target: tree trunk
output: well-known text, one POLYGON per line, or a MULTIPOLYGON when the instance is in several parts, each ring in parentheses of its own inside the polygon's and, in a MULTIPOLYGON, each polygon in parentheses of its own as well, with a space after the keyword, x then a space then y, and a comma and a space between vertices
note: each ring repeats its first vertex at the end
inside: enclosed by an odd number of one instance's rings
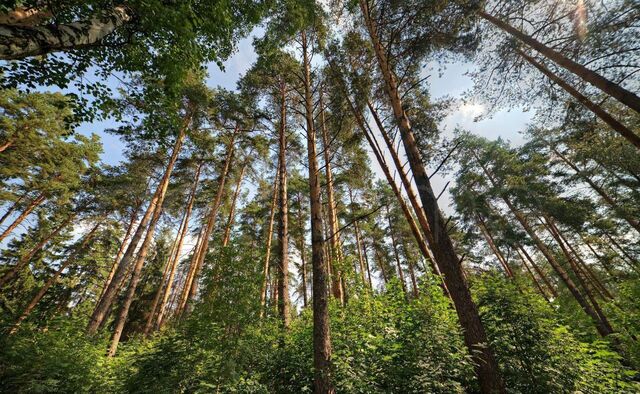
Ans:
POLYGON ((321 88, 319 99, 320 123, 322 138, 325 175, 327 195, 327 210, 329 233, 332 235, 328 246, 330 249, 332 273, 333 289, 334 297, 338 299, 343 306, 345 302, 342 283, 342 251, 340 245, 338 230, 338 223, 336 211, 336 203, 334 195, 333 174, 332 174, 330 141, 326 125, 323 98, 323 88, 321 88))
POLYGON ((228 217, 222 244, 223 248, 227 246, 230 239, 231 231, 234 223, 235 215, 235 211, 237 203, 238 198, 241 190, 241 186, 245 171, 248 164, 246 162, 241 169, 240 174, 239 174, 232 199, 232 203, 230 209, 228 217))
POLYGON ((306 244, 305 237, 305 231, 304 224, 302 218, 302 199, 300 193, 298 195, 298 204, 299 208, 298 213, 298 225, 300 230, 299 234, 300 234, 299 240, 298 240, 301 257, 301 269, 302 283, 303 303, 303 307, 306 308, 308 304, 307 285, 306 251, 305 244, 306 244))
POLYGON ((551 302, 541 285, 529 267, 525 258, 522 254, 518 249, 516 249, 521 259, 523 265, 528 273, 539 292, 545 299, 548 303, 552 303, 551 302))
POLYGON ((8 226, 0 236, 0 241, 4 240, 17 226, 25 220, 27 216, 45 200, 45 196, 44 193, 40 193, 36 198, 32 200, 22 213, 16 218, 12 224, 8 226))
POLYGON ((200 162, 196 171, 191 192, 182 223, 182 227, 179 236, 177 246, 175 249, 171 264, 171 269, 167 283, 164 291, 156 320, 156 329, 160 329, 162 326, 166 308, 173 287, 175 274, 177 268, 180 260, 180 252, 183 246, 186 235, 188 231, 189 223, 196 195, 203 162, 200 162))
POLYGON ((521 32, 508 24, 493 16, 483 11, 478 11, 479 15, 502 30, 528 45, 560 66, 580 77, 585 81, 601 90, 640 114, 640 97, 617 84, 605 78, 593 71, 577 63, 533 38, 521 32))
POLYGON ((431 233, 427 236, 438 265, 443 275, 449 292, 454 302, 463 331, 465 342, 475 363, 475 370, 483 393, 504 393, 505 389, 496 359, 488 345, 488 340, 477 309, 463 275, 461 263, 455 251, 439 208, 414 137, 410 122, 404 110, 398 89, 396 77, 387 60, 387 52, 380 41, 377 32, 378 27, 372 18, 367 0, 358 0, 376 56, 379 68, 384 79, 386 91, 400 132, 411 170, 414 176, 431 233))
POLYGON ((593 182, 590 178, 583 174, 581 170, 565 156, 560 153, 555 147, 552 147, 552 151, 568 166, 596 192, 600 195, 605 202, 632 227, 640 234, 640 221, 628 215, 624 211, 606 191, 593 182))
POLYGON ((503 255, 498 248, 482 217, 478 214, 476 214, 478 227, 480 228, 482 233, 494 254, 504 268, 506 276, 513 279, 514 275, 512 270, 503 255))
POLYGON ((25 197, 27 193, 23 194, 8 208, 0 219, 0 226, 19 206, 19 205, 25 197))
POLYGON ((209 239, 214 228, 224 192, 225 183, 232 163, 235 151, 234 145, 236 136, 239 131, 239 125, 236 126, 227 148, 227 156, 226 156, 223 169, 218 179, 218 189, 209 213, 205 229, 199 247, 194 255, 191 263, 195 268, 194 274, 191 281, 188 300, 182 313, 188 313, 189 306, 196 298, 200 275, 208 249, 209 239))
POLYGON ((194 278, 197 266, 195 263, 196 259, 196 255, 201 246, 201 244, 203 241, 203 237, 205 230, 204 224, 199 231, 197 240, 195 245, 192 251, 192 255, 191 260, 188 267, 187 274, 182 287, 181 295, 179 299, 179 302, 174 315, 179 317, 183 316, 188 301, 192 283, 194 278))
POLYGON ((100 45, 101 40, 111 34, 119 28, 133 20, 133 14, 126 6, 118 5, 112 9, 85 21, 80 21, 67 24, 38 26, 0 25, 0 60, 14 60, 61 51, 68 51, 96 45, 100 45))
POLYGON ((284 328, 288 330, 290 323, 289 272, 288 246, 289 240, 288 220, 287 171, 286 151, 287 147, 286 130, 286 92, 283 85, 281 91, 279 138, 279 215, 278 238, 278 273, 277 277, 278 295, 279 300, 278 305, 278 311, 284 328))
POLYGON ((303 63, 304 98, 306 124, 310 197, 310 212, 312 248, 313 283, 313 338, 314 360, 314 394, 330 394, 335 392, 331 376, 331 348, 328 305, 327 264, 324 254, 322 207, 318 169, 316 146, 316 134, 314 122, 312 88, 307 32, 303 29, 301 36, 303 63))
MULTIPOLYGON (((276 203, 278 198, 279 180, 280 170, 276 171, 276 176, 274 179, 273 191, 270 209, 270 214, 268 228, 266 236, 266 244, 265 259, 263 271, 263 280, 260 297, 260 318, 264 317, 266 302, 268 291, 267 285, 268 283, 272 241, 273 237, 273 228, 274 224, 276 203)), ((278 162, 278 170, 280 165, 278 162)))
MULTIPOLYGON (((354 220, 354 231, 356 242, 356 246, 358 254, 359 269, 362 282, 363 286, 366 286, 367 280, 366 282, 365 266, 364 262, 363 249, 360 231, 358 220, 354 220)), ((353 208, 354 202, 352 189, 350 187, 348 188, 349 194, 350 204, 352 208, 351 215, 354 216, 353 208)))
POLYGON ((97 230, 102 223, 100 222, 93 227, 93 228, 84 238, 80 246, 76 250, 73 255, 68 258, 45 283, 41 289, 36 293, 15 323, 8 334, 12 335, 17 331, 22 323, 30 314, 40 301, 49 289, 51 287, 55 284, 62 273, 65 269, 75 262, 78 256, 87 246, 94 236, 97 230))
POLYGON ((0 278, 0 289, 6 285, 11 280, 20 273, 21 270, 28 264, 38 251, 40 251, 49 241, 55 237, 75 218, 76 214, 73 213, 37 244, 25 255, 9 270, 0 278))
POLYGON ((397 267, 398 275, 400 281, 402 286, 403 292, 407 297, 408 293, 402 267, 398 250, 398 247, 395 236, 389 209, 387 206, 386 210, 389 229, 389 234, 392 242, 392 246, 397 267))
POLYGON ((541 63, 537 61, 532 57, 517 49, 517 53, 545 75, 552 81, 562 88, 579 102, 589 109, 593 113, 637 148, 640 149, 640 137, 616 119, 599 105, 592 101, 551 71, 541 63))
MULTIPOLYGON (((605 235, 614 246, 621 252, 621 256, 623 256, 627 258, 629 262, 629 265, 634 269, 636 269, 639 265, 638 261, 627 252, 626 249, 621 246, 609 233, 605 233, 605 235)), ((612 249, 615 253, 615 249, 612 248, 612 249)))
POLYGON ((87 330, 88 334, 94 334, 102 324, 111 308, 119 289, 122 285, 128 270, 129 270, 134 262, 134 258, 135 250, 147 228, 150 221, 157 211, 159 215, 171 174, 186 135, 186 132, 194 112, 193 108, 189 108, 181 126, 180 132, 176 139, 170 159, 162 178, 136 231, 129 244, 125 253, 119 263, 113 278, 104 291, 103 297, 99 301, 94 310, 88 325, 87 330))
POLYGON ((4 143, 5 144, 0 145, 0 153, 1 153, 13 145, 14 141, 10 140, 9 140, 4 143))
POLYGON ((553 223, 549 217, 545 216, 546 228, 560 247, 566 259, 574 273, 580 285, 590 301, 595 312, 600 320, 600 323, 603 327, 603 332, 607 332, 605 336, 614 332, 607 318, 604 314, 592 291, 592 290, 582 272, 574 259, 569 252, 559 236, 553 223))
POLYGON ((526 250, 526 249, 517 243, 516 247, 519 252, 530 264, 546 285, 555 299, 559 296, 555 288, 546 275, 537 265, 526 250))
POLYGON ((125 250, 126 243, 130 236, 137 218, 138 212, 142 204, 142 198, 136 206, 133 211, 124 236, 119 248, 117 252, 112 266, 98 298, 98 299, 102 298, 104 292, 111 282, 120 261, 125 250))

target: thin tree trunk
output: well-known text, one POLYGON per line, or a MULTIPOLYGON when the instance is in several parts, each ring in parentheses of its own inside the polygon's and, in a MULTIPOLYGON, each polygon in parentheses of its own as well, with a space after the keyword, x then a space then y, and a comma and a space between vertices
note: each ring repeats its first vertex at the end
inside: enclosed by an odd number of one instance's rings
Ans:
POLYGON ((304 29, 301 33, 301 38, 303 61, 304 100, 306 123, 310 198, 313 280, 313 329, 314 369, 314 394, 331 394, 335 392, 331 375, 331 348, 328 305, 327 263, 324 253, 322 207, 316 147, 316 132, 314 122, 312 88, 307 32, 304 29))
MULTIPOLYGON (((272 239, 273 239, 273 230, 275 218, 276 204, 278 198, 279 180, 280 171, 277 170, 274 180, 272 198, 270 208, 270 212, 268 228, 266 236, 266 244, 265 259, 263 271, 263 279, 260 297, 260 318, 264 317, 266 302, 268 292, 267 283, 268 285, 270 263, 272 239)), ((278 162, 278 169, 279 169, 280 165, 278 162)))
POLYGON ((197 240, 194 248, 192 251, 192 257, 188 268, 187 275, 184 281, 179 302, 174 315, 179 317, 183 316, 188 301, 192 283, 194 278, 197 266, 195 263, 196 259, 195 255, 198 251, 203 240, 203 237, 205 230, 204 224, 199 231, 197 240))
POLYGON ((61 51, 68 51, 98 45, 106 37, 122 26, 133 20, 133 14, 126 6, 118 5, 107 11, 95 16, 88 20, 56 25, 56 24, 36 26, 0 25, 0 60, 12 60, 41 55, 61 51))
POLYGON ((616 276, 613 272, 610 265, 594 248, 580 233, 580 236, 585 245, 587 246, 596 258, 599 261, 603 268, 608 274, 608 275, 612 277, 616 277, 616 276))
POLYGON ((555 299, 559 296, 555 288, 546 275, 537 265, 526 250, 521 245, 517 244, 516 246, 519 252, 530 264, 546 285, 555 299))
POLYGON ((366 243, 364 241, 366 240, 363 240, 363 253, 365 258, 365 262, 367 274, 367 278, 369 286, 370 289, 373 290, 372 278, 371 271, 368 254, 367 251, 366 243))
POLYGON ((401 283, 403 292, 405 296, 408 295, 406 284, 402 267, 398 250, 398 247, 395 236, 389 209, 387 206, 386 210, 389 229, 389 234, 392 242, 392 246, 397 267, 398 275, 399 279, 401 283))
POLYGON ((506 276, 510 278, 514 278, 513 272, 503 255, 498 248, 482 217, 478 214, 476 214, 478 227, 480 228, 482 233, 494 254, 501 264, 505 272, 506 276))
POLYGON ((488 344, 488 340, 476 306, 472 299, 468 286, 462 272, 461 262, 456 253, 446 228, 446 224, 439 209, 436 197, 432 189, 429 178, 423 165, 421 155, 418 149, 410 122, 403 108, 402 100, 398 91, 397 80, 387 58, 387 51, 380 42, 377 25, 371 17, 368 0, 359 0, 359 3, 385 85, 386 90, 401 136, 410 166, 422 201, 422 205, 430 230, 427 236, 438 265, 443 275, 450 295, 454 302, 459 319, 462 326, 465 343, 475 363, 475 369, 482 393, 504 393, 505 389, 496 360, 488 344))
POLYGON ((386 271, 384 265, 384 259, 381 257, 379 249, 375 243, 375 241, 374 240, 374 245, 372 246, 374 251, 374 256, 379 269, 380 269, 385 286, 387 286, 388 285, 389 279, 386 271))
POLYGON ((99 300, 103 297, 104 292, 111 282, 115 273, 119 263, 125 250, 126 243, 130 236, 137 218, 138 212, 142 204, 142 200, 141 198, 133 211, 124 236, 117 253, 109 273, 100 293, 99 300))
POLYGON ((184 118, 179 134, 176 139, 170 159, 162 178, 136 231, 129 244, 125 253, 120 261, 111 281, 105 290, 103 296, 97 304, 93 312, 86 331, 90 334, 94 334, 102 324, 111 308, 117 294, 124 281, 126 273, 134 263, 134 258, 135 250, 147 229, 149 223, 152 219, 153 214, 159 216, 162 204, 169 183, 169 179, 186 135, 186 132, 194 112, 194 108, 191 105, 184 118))
POLYGON ((537 61, 532 57, 520 50, 516 49, 517 53, 533 66, 545 75, 552 81, 562 88, 579 102, 591 111, 598 117, 637 148, 640 149, 640 137, 616 119, 599 105, 595 103, 554 73, 541 63, 537 61))
POLYGON ((0 235, 0 241, 4 240, 19 224, 23 222, 30 213, 41 204, 45 201, 45 197, 44 193, 40 193, 37 197, 33 199, 21 214, 14 220, 12 224, 7 227, 0 235))
POLYGON ((322 138, 325 175, 327 195, 327 210, 329 232, 332 236, 328 246, 331 251, 331 258, 333 289, 334 297, 338 299, 343 306, 345 302, 342 283, 342 254, 338 231, 338 224, 336 210, 336 203, 334 195, 334 179, 332 174, 330 141, 326 125, 323 98, 323 88, 321 88, 319 97, 320 125, 322 138))
POLYGON ((36 253, 40 251, 49 241, 55 237, 75 218, 76 214, 72 214, 60 224, 29 251, 26 255, 22 256, 16 264, 0 278, 0 289, 6 285, 11 280, 18 275, 23 268, 29 263, 36 253))
POLYGON ((617 84, 603 77, 595 72, 568 58, 533 38, 523 33, 499 19, 483 11, 478 11, 479 15, 502 30, 528 45, 560 66, 580 77, 585 81, 601 90, 640 114, 640 97, 617 84))
POLYGON ((300 236, 298 240, 301 257, 301 269, 302 283, 303 303, 303 307, 306 308, 308 304, 307 285, 306 250, 305 243, 306 245, 304 233, 305 234, 304 224, 302 218, 302 199, 299 193, 298 196, 298 204, 299 208, 298 215, 298 224, 300 231, 300 236))
POLYGON ((191 263, 195 268, 194 274, 191 281, 188 300, 182 313, 188 313, 190 303, 194 301, 197 295, 199 280, 200 275, 208 249, 209 239, 214 228, 224 192, 225 183, 232 163, 235 151, 234 145, 236 136, 239 131, 239 125, 236 126, 227 148, 227 155, 225 159, 224 166, 218 180, 218 189, 210 209, 205 229, 199 247, 194 255, 191 263))
MULTIPOLYGON (((356 242, 356 246, 358 254, 359 269, 361 277, 362 283, 365 286, 367 282, 365 272, 364 259, 362 245, 360 230, 358 220, 354 220, 354 230, 356 242)), ((353 193, 352 188, 348 187, 350 204, 352 208, 354 204, 353 193)), ((354 212, 352 210, 351 214, 354 216, 354 212)))
MULTIPOLYGON (((605 235, 609 240, 622 254, 622 256, 626 257, 630 263, 629 265, 633 268, 637 268, 639 264, 637 260, 630 255, 626 250, 626 249, 621 246, 609 233, 605 233, 605 235)), ((616 250, 612 248, 614 251, 616 250)))
POLYGON ((164 290, 155 325, 157 330, 162 327, 165 312, 167 305, 173 286, 175 274, 180 260, 180 252, 183 246, 188 229, 191 215, 195 201, 195 199, 203 162, 200 162, 196 170, 192 188, 184 215, 177 243, 171 261, 171 269, 166 286, 164 290))
POLYGON ((233 226, 235 217, 235 211, 237 203, 238 198, 241 190, 241 186, 247 165, 246 162, 241 169, 241 171, 238 177, 233 196, 229 214, 228 217, 222 244, 223 248, 227 246, 230 240, 231 230, 233 226))
POLYGON ((47 292, 57 281, 60 276, 65 269, 75 262, 78 256, 87 246, 94 236, 97 230, 102 223, 100 222, 93 227, 93 228, 84 238, 80 246, 76 250, 73 255, 68 258, 45 283, 41 289, 36 293, 22 313, 16 321, 9 332, 10 335, 14 334, 19 328, 22 323, 30 314, 47 292))
POLYGON ((554 225, 552 220, 547 216, 545 214, 546 228, 558 244, 566 258, 567 261, 574 272, 577 279, 591 303, 593 308, 600 320, 602 325, 606 330, 610 334, 614 332, 606 316, 603 312, 596 298, 595 297, 591 288, 587 282, 587 279, 575 260, 571 255, 559 236, 554 225))
POLYGON ((551 302, 541 285, 529 267, 526 259, 518 249, 515 250, 517 250, 519 254, 524 267, 529 274, 532 280, 539 292, 545 299, 548 303, 552 303, 551 302))
POLYGON ((0 153, 1 153, 13 145, 14 141, 10 140, 8 140, 8 141, 1 145, 0 146, 0 153))
POLYGON ((25 197, 27 193, 23 194, 8 208, 0 219, 0 226, 19 206, 19 205, 25 197))
POLYGON ((287 163, 286 158, 287 141, 286 136, 286 91, 283 85, 281 91, 279 141, 279 215, 278 238, 278 273, 277 277, 278 295, 279 300, 278 305, 278 312, 284 328, 288 330, 290 323, 289 272, 288 245, 289 242, 288 215, 287 163))
POLYGON ((624 211, 606 191, 593 182, 590 178, 583 174, 581 170, 576 165, 563 155, 554 147, 552 147, 552 151, 568 166, 596 192, 602 197, 602 199, 632 227, 640 234, 640 221, 628 215, 624 211))

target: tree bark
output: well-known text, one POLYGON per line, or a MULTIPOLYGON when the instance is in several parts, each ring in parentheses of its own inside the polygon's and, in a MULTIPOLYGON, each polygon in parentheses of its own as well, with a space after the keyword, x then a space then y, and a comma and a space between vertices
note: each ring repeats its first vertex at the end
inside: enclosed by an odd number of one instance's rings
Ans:
POLYGON ((44 193, 40 193, 37 197, 33 199, 21 214, 15 219, 13 223, 6 228, 0 235, 0 241, 6 238, 19 224, 23 222, 30 213, 41 204, 45 201, 46 198, 44 193))
POLYGON ((9 140, 4 143, 5 144, 0 145, 0 153, 1 153, 13 145, 14 141, 13 140, 9 140))
POLYGON ((536 272, 541 278, 555 299, 559 296, 555 288, 546 275, 537 265, 526 250, 521 245, 517 244, 516 246, 520 254, 526 259, 536 272))
POLYGON ((17 331, 24 320, 27 319, 30 314, 47 292, 57 281, 60 276, 65 269, 75 262, 79 254, 86 249, 87 246, 94 236, 99 227, 103 223, 99 222, 93 228, 84 238, 80 246, 76 250, 73 255, 66 260, 45 283, 41 289, 36 293, 14 324, 9 333, 11 335, 17 331))
POLYGON ((405 295, 408 295, 406 284, 402 267, 398 250, 398 247, 395 236, 389 209, 387 206, 386 210, 389 229, 389 234, 392 242, 392 246, 397 267, 398 277, 401 283, 402 289, 405 295))
POLYGON ((278 241, 278 273, 277 277, 278 295, 278 311, 284 328, 288 330, 290 323, 289 272, 288 245, 289 244, 288 213, 287 165, 286 156, 287 143, 286 132, 286 92, 283 85, 281 92, 279 138, 279 212, 278 241))
POLYGON ((158 328, 163 317, 163 311, 170 294, 177 266, 185 235, 188 229, 188 224, 194 201, 202 165, 204 164, 200 163, 196 171, 192 189, 188 198, 187 206, 179 227, 178 232, 170 253, 168 257, 164 273, 151 305, 149 314, 147 318, 143 332, 145 336, 149 334, 153 326, 154 320, 158 328), (155 317, 158 310, 157 318, 155 317))
POLYGON ((298 224, 300 232, 298 233, 300 234, 298 242, 299 244, 298 246, 300 251, 301 257, 301 267, 303 302, 303 306, 305 309, 308 305, 307 284, 306 250, 305 231, 304 224, 302 218, 302 199, 300 193, 298 195, 298 204, 299 208, 298 213, 298 224))
POLYGON ((27 193, 24 193, 6 210, 2 217, 0 217, 0 226, 19 206, 19 205, 25 197, 27 193))
POLYGON ((189 313, 190 304, 196 299, 199 282, 199 278, 208 249, 210 237, 216 222, 218 213, 224 193, 224 189, 227 177, 234 157, 235 149, 235 137, 240 130, 237 124, 227 148, 227 154, 222 171, 218 179, 218 189, 210 209, 205 229, 199 247, 194 255, 191 264, 195 266, 195 270, 191 280, 189 294, 185 307, 181 313, 189 313))
POLYGON ((223 248, 227 246, 230 239, 231 231, 234 223, 235 217, 235 211, 237 203, 238 198, 241 190, 241 186, 245 171, 248 164, 246 162, 242 167, 236 183, 229 214, 228 217, 222 244, 223 248))
POLYGON ((580 92, 532 57, 517 48, 516 52, 527 61, 551 80, 563 89, 591 111, 598 117, 637 148, 640 149, 640 137, 616 119, 599 105, 595 103, 582 94, 580 92))
POLYGON ((498 248, 482 217, 478 214, 476 214, 478 227, 480 228, 482 233, 494 254, 501 264, 505 272, 506 276, 513 279, 514 275, 512 270, 503 255, 498 248))
POLYGON ((152 215, 159 215, 171 174, 186 135, 187 129, 191 121, 194 110, 191 106, 185 116, 179 134, 176 139, 173 150, 165 171, 138 227, 128 246, 126 251, 119 263, 113 278, 105 290, 103 296, 97 304, 93 312, 86 331, 90 334, 94 334, 102 324, 105 319, 126 276, 127 272, 134 263, 134 258, 135 250, 147 228, 149 223, 152 219, 152 215))
POLYGON ((304 102, 306 123, 310 198, 310 212, 312 249, 313 283, 313 331, 314 367, 314 394, 331 394, 335 392, 331 375, 331 348, 328 303, 327 264, 324 253, 322 208, 316 147, 316 132, 314 122, 312 88, 307 31, 302 30, 301 37, 303 64, 304 102))
POLYGON ((527 263, 527 261, 520 251, 516 249, 518 253, 520 256, 522 263, 532 280, 539 292, 545 299, 548 303, 552 303, 551 302, 540 283, 535 276, 532 271, 529 267, 527 263))
POLYGON ((334 180, 332 174, 330 141, 326 125, 323 98, 323 90, 321 87, 319 98, 320 123, 322 138, 325 176, 327 195, 327 212, 329 232, 332 235, 328 246, 330 250, 332 273, 331 279, 333 283, 332 287, 334 297, 339 300, 343 306, 345 302, 342 281, 342 251, 340 245, 338 230, 338 222, 337 218, 333 184, 334 180))
POLYGON ((482 393, 504 393, 505 389, 496 360, 488 344, 488 340, 477 309, 463 275, 461 263, 455 251, 437 203, 437 199, 432 189, 429 178, 423 165, 421 155, 418 149, 410 122, 404 110, 398 89, 396 77, 387 59, 387 50, 383 46, 378 36, 378 26, 371 16, 368 0, 358 0, 375 53, 380 71, 384 79, 386 92, 395 117, 409 162, 422 201, 422 205, 431 232, 427 236, 428 240, 455 306, 463 331, 465 342, 471 356, 475 362, 475 370, 482 393))
POLYGON ((479 11, 477 14, 502 30, 528 45, 560 66, 580 77, 585 81, 601 90, 640 114, 640 97, 617 84, 605 78, 593 71, 576 62, 538 41, 532 37, 523 33, 501 20, 483 11, 479 11))
MULTIPOLYGON (((363 286, 366 286, 367 281, 366 279, 365 268, 362 243, 359 225, 358 220, 354 220, 354 231, 356 242, 356 246, 358 254, 359 269, 362 282, 363 286)), ((353 207, 354 203, 353 192, 350 186, 348 189, 349 193, 350 205, 353 207)), ((351 216, 355 216, 352 208, 351 216)))
POLYGON ((0 289, 6 285, 11 280, 20 273, 21 270, 28 264, 38 251, 40 251, 49 241, 55 237, 75 218, 76 214, 73 213, 37 244, 25 255, 8 271, 0 278, 0 289))
POLYGON ((88 20, 75 22, 67 24, 38 26, 0 25, 0 60, 14 60, 61 51, 68 51, 95 45, 122 26, 133 21, 133 13, 125 6, 119 5, 88 20))
MULTIPOLYGON (((274 180, 273 191, 270 209, 270 214, 268 228, 266 236, 266 244, 265 259, 263 271, 263 280, 260 297, 260 318, 264 317, 266 302, 268 291, 267 285, 268 283, 272 241, 273 237, 273 229, 275 218, 275 211, 278 195, 280 171, 277 171, 274 180)), ((278 170, 280 166, 278 162, 278 170)))

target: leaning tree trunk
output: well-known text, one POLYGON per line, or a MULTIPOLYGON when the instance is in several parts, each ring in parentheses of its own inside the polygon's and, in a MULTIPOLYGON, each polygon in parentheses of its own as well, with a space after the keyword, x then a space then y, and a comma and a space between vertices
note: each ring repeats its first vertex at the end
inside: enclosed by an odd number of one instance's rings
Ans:
POLYGON ((304 102, 306 123, 309 179, 312 252, 313 280, 313 331, 314 367, 314 392, 318 394, 329 394, 335 392, 331 376, 331 348, 328 303, 327 263, 324 253, 322 207, 316 147, 316 132, 314 122, 312 89, 307 32, 303 30, 301 36, 303 59, 304 102))
POLYGON ((0 241, 7 237, 16 227, 26 219, 26 217, 46 199, 44 193, 40 193, 36 198, 32 200, 22 213, 15 219, 13 223, 6 228, 0 235, 0 241))
MULTIPOLYGON (((275 211, 278 195, 280 171, 276 171, 276 176, 274 180, 272 198, 270 208, 269 224, 268 225, 266 237, 266 245, 265 258, 263 272, 263 278, 260 296, 260 318, 264 317, 265 308, 268 290, 269 269, 270 265, 271 249, 273 234, 273 229, 275 218, 275 211)), ((280 166, 278 162, 278 168, 280 166)))
POLYGON ((49 53, 61 51, 68 51, 98 45, 104 38, 113 33, 119 28, 133 20, 133 14, 129 8, 121 4, 88 20, 75 22, 67 24, 54 24, 38 26, 0 25, 0 60, 13 60, 42 55, 49 53))
POLYGON ((578 167, 565 156, 558 151, 555 147, 552 147, 552 151, 569 167, 598 194, 602 197, 602 199, 632 227, 640 234, 640 221, 637 219, 627 214, 621 208, 609 194, 581 171, 578 167))
POLYGON ((156 327, 157 329, 161 328, 164 320, 165 311, 167 307, 167 303, 170 296, 176 271, 180 260, 180 254, 189 226, 189 222, 194 204, 203 162, 200 162, 197 168, 195 175, 191 192, 182 223, 182 226, 177 245, 172 258, 171 269, 167 283, 162 298, 156 320, 156 327))
POLYGON ((521 257, 524 257, 523 260, 527 260, 529 263, 540 277, 550 291, 554 298, 558 298, 558 294, 555 288, 548 278, 546 274, 541 270, 523 246, 516 244, 516 247, 521 257))
POLYGON ((231 205, 225 228, 225 232, 223 237, 222 246, 225 247, 227 246, 230 240, 232 227, 234 226, 235 212, 237 202, 241 189, 241 187, 247 165, 246 162, 242 167, 236 183, 231 205))
POLYGON ((18 208, 20 204, 27 194, 28 193, 24 193, 6 210, 2 217, 0 217, 0 225, 2 225, 7 218, 18 208))
POLYGON ((527 61, 551 80, 563 89, 591 111, 598 117, 637 148, 640 149, 640 137, 628 128, 618 121, 610 114, 599 105, 595 103, 582 94, 573 87, 542 64, 522 51, 517 48, 516 52, 527 61))
POLYGON ((0 278, 0 289, 16 276, 20 273, 20 272, 31 260, 49 241, 55 237, 75 218, 76 214, 72 214, 60 224, 51 232, 30 250, 26 255, 22 256, 18 262, 0 278))
POLYGON ((103 222, 98 222, 93 228, 84 238, 80 246, 76 250, 73 255, 66 260, 45 283, 41 289, 36 293, 14 324, 9 333, 10 335, 16 333, 22 323, 30 314, 47 292, 57 281, 64 270, 77 260, 78 255, 85 250, 89 243, 93 238, 96 232, 102 223, 103 222))
POLYGON ((160 213, 161 207, 168 185, 171 174, 186 135, 187 129, 191 121, 195 109, 191 105, 184 118, 179 134, 176 139, 171 156, 164 173, 142 219, 136 231, 129 244, 125 253, 120 261, 111 281, 104 291, 93 312, 86 331, 90 334, 94 334, 102 324, 111 308, 120 288, 124 282, 124 280, 134 261, 136 249, 145 232, 152 217, 156 212, 160 213))
POLYGON ((288 210, 286 152, 287 145, 286 132, 286 92, 283 85, 281 91, 279 138, 279 210, 278 243, 278 273, 277 277, 278 305, 278 311, 284 328, 288 330, 290 323, 290 314, 289 279, 289 268, 288 247, 289 241, 288 218, 288 210))
POLYGON ((387 49, 383 47, 378 35, 378 27, 371 14, 367 0, 358 0, 385 85, 386 90, 408 159, 422 202, 422 206, 428 221, 430 232, 427 236, 438 265, 443 275, 463 329, 463 335, 471 356, 475 362, 475 371, 483 393, 505 392, 504 384, 500 375, 499 366, 488 344, 488 339, 477 308, 471 297, 470 292, 463 274, 461 262, 456 253, 446 228, 446 224, 439 209, 437 201, 421 158, 410 122, 403 108, 403 104, 398 89, 396 77, 387 59, 387 49))
POLYGON ((402 289, 405 296, 408 294, 407 288, 401 263, 396 238, 394 234, 394 230, 392 225, 392 221, 389 209, 387 205, 386 211, 387 215, 387 219, 389 227, 389 233, 392 243, 392 247, 393 251, 398 273, 398 277, 401 283, 402 289))
POLYGON ((492 251, 503 267, 505 273, 508 278, 514 278, 514 274, 512 270, 504 256, 500 251, 495 243, 493 237, 486 226, 485 222, 480 214, 476 214, 478 225, 492 251))
POLYGON ((593 71, 576 62, 538 41, 534 38, 521 32, 507 23, 483 11, 479 11, 477 14, 502 30, 528 45, 560 66, 580 77, 585 81, 611 96, 635 111, 640 113, 640 97, 617 84, 605 78, 593 71))

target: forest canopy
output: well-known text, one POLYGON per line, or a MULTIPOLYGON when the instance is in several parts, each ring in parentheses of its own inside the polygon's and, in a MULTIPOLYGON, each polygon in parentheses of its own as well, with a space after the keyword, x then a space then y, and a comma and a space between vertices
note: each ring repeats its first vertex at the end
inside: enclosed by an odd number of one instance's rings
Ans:
POLYGON ((631 0, 405 0, 64 1, 12 0, 0 4, 0 392, 15 393, 588 393, 640 393, 640 167, 640 8, 631 0))

